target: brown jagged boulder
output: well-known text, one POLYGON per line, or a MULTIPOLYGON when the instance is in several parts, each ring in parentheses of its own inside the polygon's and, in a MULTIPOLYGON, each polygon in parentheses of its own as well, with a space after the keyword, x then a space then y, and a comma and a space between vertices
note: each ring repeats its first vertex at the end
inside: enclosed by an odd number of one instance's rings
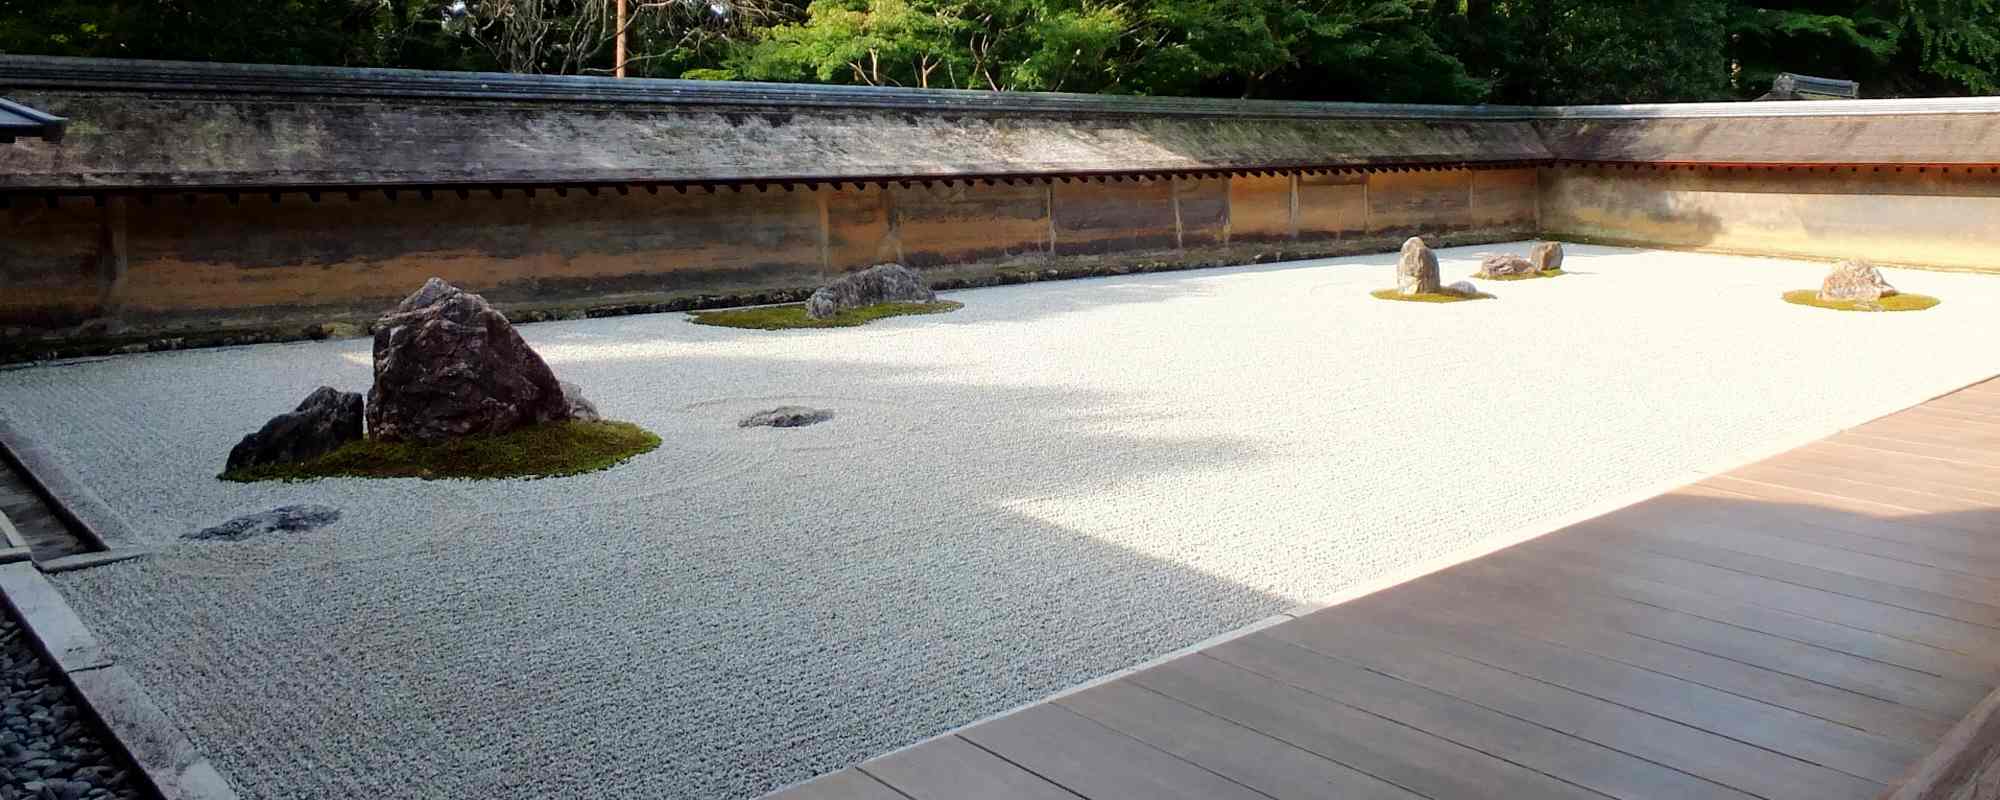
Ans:
POLYGON ((1536 272, 1547 272, 1561 269, 1565 255, 1562 245, 1558 242, 1539 242, 1531 248, 1529 259, 1536 272))
POLYGON ((1491 279, 1510 276, 1535 274, 1539 271, 1530 260, 1513 255, 1503 254, 1484 255, 1479 270, 1475 277, 1491 279))
POLYGON ((1420 237, 1411 237, 1402 245, 1397 266, 1397 292, 1406 295, 1439 293, 1441 282, 1437 257, 1420 237))
POLYGON ((1824 280, 1818 296, 1819 300, 1840 301, 1873 301, 1897 294, 1897 290, 1886 281, 1877 268, 1865 260, 1854 259, 1840 262, 1824 280))
POLYGON ((572 404, 547 364, 532 350, 503 315, 480 297, 433 277, 425 285, 376 322, 373 350, 375 382, 367 398, 367 436, 377 440, 429 442, 473 434, 498 434, 525 426, 573 418, 572 404))
POLYGON ((339 391, 331 387, 321 386, 316 389, 292 411, 274 417, 257 431, 243 438, 229 453, 225 470, 230 471, 261 465, 303 461, 332 451, 349 442, 363 438, 363 397, 360 393, 339 391))
POLYGON ((933 302, 936 296, 917 272, 897 264, 881 264, 845 276, 815 291, 806 302, 806 312, 814 319, 825 319, 845 310, 887 302, 933 302))

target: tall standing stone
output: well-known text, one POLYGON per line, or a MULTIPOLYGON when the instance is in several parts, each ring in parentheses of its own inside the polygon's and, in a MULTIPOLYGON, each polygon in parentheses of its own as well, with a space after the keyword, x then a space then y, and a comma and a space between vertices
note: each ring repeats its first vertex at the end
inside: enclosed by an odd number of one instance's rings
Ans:
POLYGON ((505 317, 480 297, 433 277, 423 286, 377 322, 373 348, 375 380, 367 399, 368 437, 386 441, 435 441, 472 434, 497 434, 530 425, 571 419, 573 407, 552 371, 519 335, 505 317))
POLYGON ((1545 272, 1559 270, 1563 264, 1565 252, 1560 242, 1539 242, 1531 247, 1530 260, 1536 272, 1545 272))
POLYGON ((1877 268, 1865 260, 1854 259, 1840 262, 1824 280, 1818 298, 1822 300, 1839 301, 1873 301, 1897 294, 1897 290, 1886 281, 1877 268))
POLYGON ((1420 237, 1410 237, 1402 246, 1397 266, 1397 292, 1406 295, 1438 293, 1441 287, 1439 265, 1436 256, 1420 237))

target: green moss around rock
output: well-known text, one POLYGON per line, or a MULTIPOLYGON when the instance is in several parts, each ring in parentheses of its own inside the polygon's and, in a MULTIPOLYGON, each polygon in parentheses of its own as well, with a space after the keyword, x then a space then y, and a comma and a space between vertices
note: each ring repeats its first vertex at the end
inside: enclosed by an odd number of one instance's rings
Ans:
POLYGON ((1484 280, 1513 281, 1529 280, 1558 277, 1567 273, 1559 269, 1552 269, 1538 272, 1499 276, 1474 275, 1474 277, 1484 280))
POLYGON ((1931 308, 1942 302, 1937 298, 1921 294, 1899 293, 1874 301, 1845 301, 1823 300, 1818 297, 1818 291, 1809 289, 1786 292, 1782 297, 1789 303, 1836 310, 1867 312, 1918 311, 1931 308))
POLYGON ((950 301, 934 301, 921 303, 903 302, 883 303, 842 311, 827 319, 814 319, 808 315, 803 303, 695 312, 691 312, 691 321, 697 324, 764 330, 852 327, 885 317, 946 313, 963 307, 961 303, 950 301))
POLYGON ((1495 296, 1482 292, 1464 294, 1452 292, 1427 293, 1408 295, 1403 294, 1395 289, 1383 289, 1371 292, 1372 296, 1379 299, 1408 302, 1435 303, 1450 303, 1493 298, 1495 296))
POLYGON ((658 447, 663 440, 633 423, 604 421, 571 421, 533 426, 498 435, 470 436, 438 443, 354 441, 320 457, 295 463, 262 465, 225 473, 218 477, 234 482, 307 480, 334 477, 448 479, 491 479, 559 477, 603 470, 658 447))

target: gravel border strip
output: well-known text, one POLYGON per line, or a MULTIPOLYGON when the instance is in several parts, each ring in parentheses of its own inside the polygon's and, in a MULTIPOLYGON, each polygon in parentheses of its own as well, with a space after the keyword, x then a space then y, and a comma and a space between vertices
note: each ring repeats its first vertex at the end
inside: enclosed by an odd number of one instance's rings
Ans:
POLYGON ((236 800, 238 794, 125 669, 115 663, 54 586, 30 563, 13 563, 0 568, 0 591, 37 649, 54 666, 88 712, 97 719, 107 738, 139 768, 156 794, 164 800, 236 800))
POLYGON ((97 551, 52 559, 40 566, 47 571, 59 571, 114 562, 144 555, 148 550, 135 544, 136 540, 122 517, 21 429, 0 412, 0 455, 18 469, 27 483, 48 501, 52 511, 61 519, 88 545, 93 545, 97 551))

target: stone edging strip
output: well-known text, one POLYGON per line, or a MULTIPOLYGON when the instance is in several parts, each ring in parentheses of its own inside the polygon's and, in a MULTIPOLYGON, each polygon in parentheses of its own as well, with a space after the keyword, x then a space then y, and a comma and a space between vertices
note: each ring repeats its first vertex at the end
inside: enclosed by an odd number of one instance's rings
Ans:
POLYGON ((47 499, 52 510, 88 545, 94 546, 96 551, 52 559, 39 565, 46 571, 54 572, 114 562, 144 555, 147 551, 137 545, 125 520, 93 491, 58 462, 48 450, 42 447, 0 413, 0 456, 13 463, 30 487, 47 499))
POLYGON ((1884 800, 1948 800, 1954 798, 1991 798, 1996 784, 2000 784, 2000 688, 1987 695, 1939 741, 1937 747, 1920 761, 1905 780, 1892 792, 1884 795, 1884 800))
POLYGON ((129 756, 162 800, 237 800, 233 787, 194 746, 127 671, 114 663, 59 592, 32 563, 18 562, 0 566, 0 591, 41 655, 53 665, 83 705, 96 718, 115 746, 129 756))

